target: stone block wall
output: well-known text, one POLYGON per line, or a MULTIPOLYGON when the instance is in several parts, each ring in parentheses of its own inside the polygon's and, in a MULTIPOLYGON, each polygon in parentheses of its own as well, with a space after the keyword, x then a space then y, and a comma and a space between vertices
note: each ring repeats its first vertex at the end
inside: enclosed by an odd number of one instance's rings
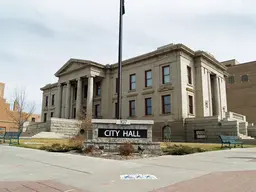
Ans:
POLYGON ((256 125, 252 124, 251 124, 249 125, 248 126, 248 136, 250 136, 256 138, 256 125))
POLYGON ((248 122, 239 122, 239 133, 244 135, 248 135, 248 122))
POLYGON ((186 141, 193 142, 220 142, 219 135, 227 135, 238 136, 239 134, 239 123, 236 121, 223 121, 219 119, 216 117, 205 117, 203 118, 196 118, 186 119, 185 123, 186 135, 186 141), (196 138, 197 133, 198 134, 203 134, 197 137, 202 137, 200 138, 196 138))
POLYGON ((163 141, 164 133, 164 128, 165 126, 169 126, 171 130, 171 141, 185 141, 185 133, 184 124, 182 120, 180 121, 174 121, 160 122, 156 122, 154 123, 152 132, 153 134, 153 141, 158 142, 163 141))
POLYGON ((70 137, 77 135, 79 133, 81 122, 77 120, 65 119, 55 118, 51 118, 50 123, 50 131, 53 132, 63 134, 70 137))

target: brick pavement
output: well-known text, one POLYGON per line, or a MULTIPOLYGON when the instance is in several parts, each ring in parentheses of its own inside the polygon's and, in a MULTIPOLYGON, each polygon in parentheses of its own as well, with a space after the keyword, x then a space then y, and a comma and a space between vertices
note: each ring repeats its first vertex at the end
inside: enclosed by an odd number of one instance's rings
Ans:
POLYGON ((256 192, 256 171, 235 171, 233 172, 219 172, 213 173, 196 178, 186 181, 178 183, 159 189, 152 191, 153 192, 208 192, 217 192, 215 191, 222 192, 256 192))
POLYGON ((86 192, 86 191, 78 189, 74 187, 65 185, 49 180, 47 181, 33 181, 35 182, 30 181, 26 181, 6 182, 0 182, 0 192, 86 192))

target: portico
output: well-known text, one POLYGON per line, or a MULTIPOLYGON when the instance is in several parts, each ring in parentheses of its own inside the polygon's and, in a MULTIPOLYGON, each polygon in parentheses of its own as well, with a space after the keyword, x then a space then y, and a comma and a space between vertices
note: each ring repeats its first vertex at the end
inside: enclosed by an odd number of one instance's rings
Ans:
POLYGON ((53 117, 69 119, 79 119, 83 115, 90 116, 94 116, 93 111, 93 102, 94 96, 98 98, 97 102, 101 102, 101 93, 100 95, 102 81, 104 78, 104 72, 101 65, 93 62, 83 60, 83 62, 76 60, 71 59, 54 75, 59 78, 56 87, 55 93, 51 93, 56 95, 56 101, 54 113, 53 117))

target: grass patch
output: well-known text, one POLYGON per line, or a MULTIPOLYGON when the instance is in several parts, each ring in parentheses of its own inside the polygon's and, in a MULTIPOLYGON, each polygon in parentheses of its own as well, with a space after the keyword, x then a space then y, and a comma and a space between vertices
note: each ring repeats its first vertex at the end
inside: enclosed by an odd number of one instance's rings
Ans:
MULTIPOLYGON (((221 144, 205 143, 180 143, 164 142, 166 143, 161 143, 161 150, 165 153, 169 155, 183 155, 197 153, 205 152, 210 151, 214 151, 227 149, 224 147, 225 148, 221 148, 221 144)), ((245 145, 242 147, 247 148, 249 148, 256 147, 256 145, 245 145)))

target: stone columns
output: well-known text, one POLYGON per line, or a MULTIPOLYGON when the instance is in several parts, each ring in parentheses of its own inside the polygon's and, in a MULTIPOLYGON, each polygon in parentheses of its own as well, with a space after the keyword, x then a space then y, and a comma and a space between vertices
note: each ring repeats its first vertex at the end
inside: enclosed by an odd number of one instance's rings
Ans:
POLYGON ((57 96, 56 109, 56 116, 57 118, 61 118, 61 109, 62 95, 62 88, 61 84, 58 84, 57 96))
POLYGON ((93 76, 89 76, 88 79, 88 85, 87 100, 87 109, 86 114, 87 112, 87 117, 92 117, 93 101, 93 78, 94 78, 93 76))
POLYGON ((221 115, 220 112, 220 107, 221 109, 220 102, 220 96, 219 83, 218 76, 215 76, 214 79, 214 86, 215 90, 214 88, 215 94, 214 92, 215 96, 215 104, 216 114, 217 116, 221 115))
POLYGON ((71 85, 70 81, 67 82, 66 97, 66 101, 65 106, 66 104, 65 113, 65 118, 68 119, 70 118, 70 111, 71 99, 70 101, 71 95, 71 85))
POLYGON ((77 92, 76 107, 76 119, 80 119, 79 118, 81 112, 82 98, 82 82, 81 78, 78 78, 77 81, 77 92))

